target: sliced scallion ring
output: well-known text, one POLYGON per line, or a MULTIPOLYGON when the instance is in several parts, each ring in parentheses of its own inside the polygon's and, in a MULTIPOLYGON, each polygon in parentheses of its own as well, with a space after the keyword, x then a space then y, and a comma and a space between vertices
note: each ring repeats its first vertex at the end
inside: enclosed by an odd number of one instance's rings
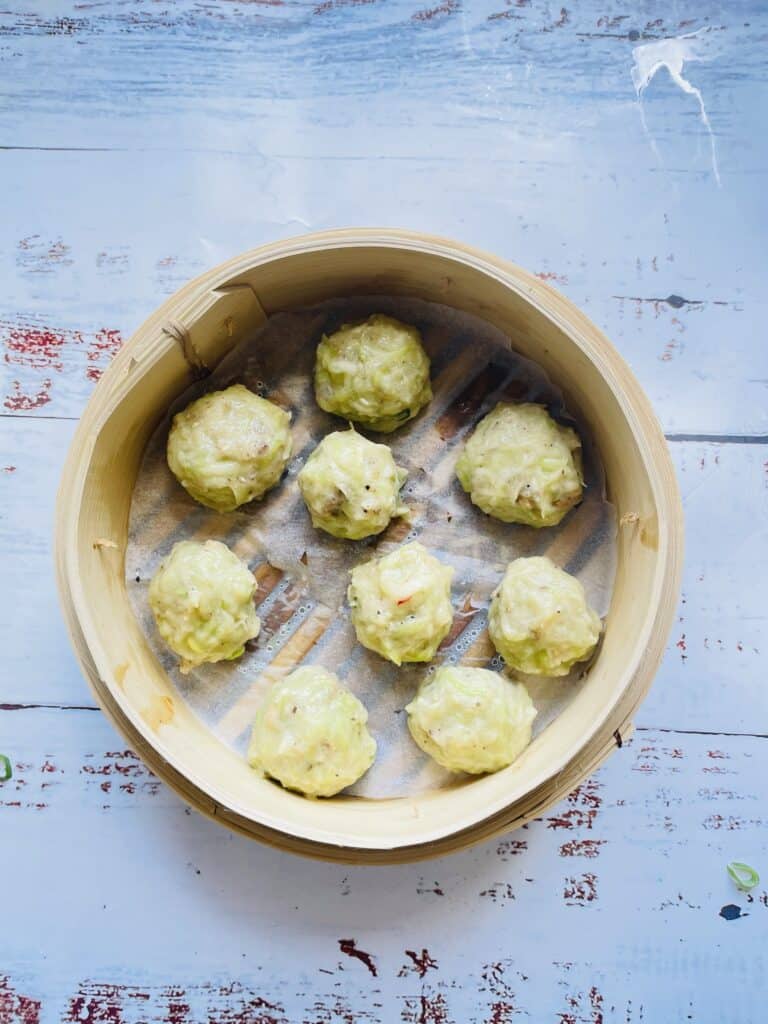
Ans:
POLYGON ((760 878, 758 872, 750 866, 741 862, 732 862, 727 865, 727 871, 730 877, 738 889, 742 891, 747 892, 756 887, 760 882, 760 878))
POLYGON ((5 755, 0 754, 0 783, 9 780, 13 776, 12 766, 9 758, 5 755))

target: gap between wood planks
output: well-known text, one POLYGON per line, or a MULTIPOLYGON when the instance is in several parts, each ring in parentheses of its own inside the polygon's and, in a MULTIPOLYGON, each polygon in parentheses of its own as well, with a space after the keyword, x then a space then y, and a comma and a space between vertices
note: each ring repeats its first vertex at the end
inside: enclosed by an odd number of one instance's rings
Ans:
MULTIPOLYGON (((640 732, 674 734, 768 739, 768 733, 762 733, 688 729, 654 726, 636 726, 634 732, 640 732)), ((0 712, 11 712, 31 710, 51 710, 97 712, 102 711, 98 705, 77 705, 58 703, 0 703, 0 712)))

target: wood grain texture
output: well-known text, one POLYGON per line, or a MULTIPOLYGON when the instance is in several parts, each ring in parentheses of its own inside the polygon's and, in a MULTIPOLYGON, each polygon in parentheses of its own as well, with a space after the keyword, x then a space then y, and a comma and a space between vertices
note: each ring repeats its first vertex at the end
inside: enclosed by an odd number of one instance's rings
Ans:
POLYGON ((673 16, 655 4, 583 4, 563 18, 556 4, 480 0, 423 18, 419 0, 364 4, 183 3, 47 3, 41 15, 20 7, 0 15, 0 55, 5 69, 0 135, 8 207, 0 232, 7 286, 0 304, 0 341, 8 352, 9 333, 42 330, 63 338, 53 359, 12 359, 3 400, 12 411, 77 416, 100 366, 86 356, 98 339, 125 337, 167 295, 193 274, 241 250, 304 230, 370 223, 443 233, 486 248, 541 273, 578 303, 620 345, 671 432, 768 433, 765 347, 755 344, 767 315, 761 275, 765 194, 751 186, 766 165, 768 144, 758 122, 767 89, 757 56, 766 22, 759 3, 677 3, 673 16), (634 47, 700 30, 706 59, 690 65, 691 80, 701 90, 719 146, 722 188, 714 180, 706 128, 699 122, 696 102, 659 73, 644 94, 645 132, 631 77, 634 47), (87 216, 71 196, 88 193, 87 216))
MULTIPOLYGON (((244 248, 304 230, 367 222, 435 231, 487 248, 537 271, 584 309, 627 356, 670 434, 766 438, 765 296, 761 276, 766 218, 765 9, 761 3, 500 0, 268 2, 10 1, 0 15, 0 173, 6 201, 0 222, 2 401, 3 489, 0 541, 7 584, 2 595, 3 702, 89 703, 55 610, 49 544, 54 487, 72 427, 42 417, 78 416, 108 353, 88 358, 100 342, 127 336, 160 301, 192 275, 244 248), (630 75, 634 47, 705 29, 706 58, 683 68, 705 102, 715 138, 722 188, 714 181, 711 147, 695 101, 660 70, 644 94, 645 132, 630 75)), ((680 625, 639 724, 709 733, 703 736, 643 731, 595 777, 600 786, 560 809, 574 829, 535 824, 522 836, 426 867, 357 871, 288 859, 238 839, 193 814, 136 768, 95 711, 0 712, 2 747, 23 764, 30 797, 0 811, 7 878, 0 959, 0 1022, 283 1021, 328 1024, 352 1019, 457 1024, 535 1020, 564 1024, 675 1021, 754 1024, 765 1009, 765 893, 748 902, 729 887, 722 864, 747 859, 766 875, 765 701, 759 654, 764 648, 765 446, 682 443, 672 444, 686 505, 689 550, 680 625), (58 786, 41 789, 46 753, 56 754, 58 786), (749 915, 726 921, 718 911, 732 902, 749 915), (376 973, 338 943, 370 955, 376 973)))
POLYGON ((15 745, 16 782, 2 792, 0 812, 16 840, 5 852, 6 872, 15 877, 68 877, 73 885, 50 885, 45 901, 30 901, 22 887, 7 888, 4 912, 25 926, 0 938, 3 968, 17 993, 43 1002, 42 1021, 62 1020, 78 998, 91 1005, 92 1020, 197 1022, 209 1019, 306 1022, 435 1020, 453 1024, 524 1019, 559 1021, 569 1011, 577 1022, 620 1021, 684 1020, 749 1022, 753 1000, 766 997, 761 948, 768 937, 768 897, 761 886, 750 899, 737 895, 723 868, 728 859, 765 857, 768 833, 762 790, 768 745, 751 737, 730 740, 642 730, 593 778, 545 816, 511 837, 426 865, 375 870, 319 864, 282 855, 227 833, 189 810, 121 748, 100 714, 39 709, 0 713, 0 743, 15 745), (73 915, 91 923, 74 944, 66 941, 73 915), (343 939, 370 956, 370 964, 340 949, 343 939), (727 922, 719 913, 731 903, 745 915, 727 922), (419 1016, 422 997, 445 1016, 419 1016), (104 1005, 117 1007, 117 1018, 102 1017, 104 1005), (69 837, 62 845, 46 841, 53 833, 69 837), (175 1016, 169 1001, 188 1005, 175 1016))

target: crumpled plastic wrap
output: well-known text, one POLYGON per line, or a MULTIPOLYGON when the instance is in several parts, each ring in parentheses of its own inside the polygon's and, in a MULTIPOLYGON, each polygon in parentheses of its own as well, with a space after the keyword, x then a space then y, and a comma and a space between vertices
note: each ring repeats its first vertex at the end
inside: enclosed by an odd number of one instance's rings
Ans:
MULTIPOLYGON (((152 648, 180 695, 219 739, 245 756, 253 718, 269 684, 302 664, 318 663, 333 671, 365 704, 379 751, 373 768, 347 793, 379 798, 402 796, 466 783, 471 777, 449 774, 426 757, 409 737, 404 709, 422 678, 446 662, 502 669, 485 629, 488 602, 509 561, 522 555, 544 554, 579 578, 595 611, 604 616, 609 606, 616 561, 615 511, 605 497, 602 470, 583 424, 574 423, 584 443, 585 498, 557 527, 540 529, 497 522, 472 505, 453 472, 465 435, 500 400, 543 402, 559 420, 570 421, 560 394, 538 366, 510 351, 508 339, 486 322, 448 307, 416 300, 386 297, 335 299, 307 310, 277 314, 223 360, 212 375, 183 394, 150 440, 132 497, 125 576, 131 603, 152 648), (433 402, 415 419, 391 435, 368 435, 391 446, 397 463, 410 471, 402 493, 411 510, 410 519, 395 519, 381 535, 360 541, 339 540, 313 528, 295 479, 308 454, 324 435, 347 425, 319 409, 313 397, 312 374, 315 348, 323 332, 380 311, 418 326, 432 363, 433 402), (171 416, 201 394, 239 382, 291 411, 294 449, 285 477, 261 500, 228 514, 218 514, 193 502, 166 467, 165 448, 171 416), (163 557, 178 539, 221 539, 248 563, 260 584, 255 598, 263 629, 238 661, 202 666, 182 677, 175 656, 165 647, 154 626, 147 599, 148 583, 163 557), (415 538, 455 569, 452 593, 455 615, 452 630, 431 664, 396 667, 357 643, 345 601, 349 570, 356 564, 415 538)), ((535 739, 570 702, 583 684, 584 665, 561 679, 524 678, 538 711, 532 731, 535 739)))

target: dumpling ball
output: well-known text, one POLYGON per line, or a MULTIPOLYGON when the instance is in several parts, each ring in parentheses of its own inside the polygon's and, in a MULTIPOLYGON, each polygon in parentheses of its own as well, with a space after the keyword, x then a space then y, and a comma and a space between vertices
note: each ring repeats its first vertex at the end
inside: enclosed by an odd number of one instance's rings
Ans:
POLYGON ((244 386, 237 384, 224 390, 210 393, 193 402, 174 417, 167 444, 168 465, 179 482, 196 501, 219 512, 230 512, 246 502, 259 498, 279 481, 291 454, 290 414, 275 404, 254 394, 244 386))
POLYGON ((463 489, 469 493, 472 502, 489 515, 508 523, 519 523, 537 527, 545 527, 557 525, 570 509, 581 501, 583 485, 580 454, 581 443, 575 431, 556 422, 542 405, 530 403, 517 404, 499 403, 477 426, 465 445, 457 463, 456 472, 463 489))
POLYGON ((541 676, 562 676, 567 674, 575 663, 588 659, 596 647, 601 631, 601 618, 589 606, 581 583, 574 577, 556 566, 546 557, 518 558, 510 563, 502 580, 492 597, 488 620, 489 635, 496 649, 510 667, 524 673, 541 676))
POLYGON ((361 702, 342 686, 334 674, 319 666, 304 666, 272 686, 256 716, 247 757, 250 766, 279 781, 284 787, 312 797, 330 797, 356 782, 370 767, 375 759, 376 743, 366 727, 367 711, 361 702))
POLYGON ((359 642, 397 665, 407 662, 427 662, 433 657, 452 624, 453 612, 450 596, 453 568, 443 564, 418 542, 411 542, 400 547, 385 556, 357 566, 352 571, 348 594, 352 620, 359 642))
POLYGON ((406 470, 396 466, 392 453, 386 445, 375 443, 351 429, 328 434, 313 451, 298 475, 298 485, 311 516, 313 525, 336 537, 356 540, 382 532, 393 517, 404 515, 409 511, 400 499, 400 489, 407 475, 406 470))
POLYGON ((419 331, 414 327, 382 314, 374 314, 362 323, 345 325, 330 335, 324 335, 317 349, 315 369, 315 393, 321 409, 379 432, 391 432, 415 416, 432 398, 430 379, 430 362, 423 348, 419 331))
POLYGON ((439 669, 432 678, 422 684, 415 699, 406 707, 410 732, 418 746, 439 764, 450 771, 477 774, 496 771, 511 764, 530 743, 533 721, 537 712, 524 685, 510 680, 489 670, 459 666, 446 666, 439 669))
POLYGON ((175 544, 154 575, 149 586, 149 602, 161 639, 180 657, 180 668, 183 673, 204 663, 235 659, 244 653, 244 644, 259 635, 260 621, 256 614, 254 600, 257 583, 247 566, 225 544, 210 539, 204 542, 182 541, 175 544))

